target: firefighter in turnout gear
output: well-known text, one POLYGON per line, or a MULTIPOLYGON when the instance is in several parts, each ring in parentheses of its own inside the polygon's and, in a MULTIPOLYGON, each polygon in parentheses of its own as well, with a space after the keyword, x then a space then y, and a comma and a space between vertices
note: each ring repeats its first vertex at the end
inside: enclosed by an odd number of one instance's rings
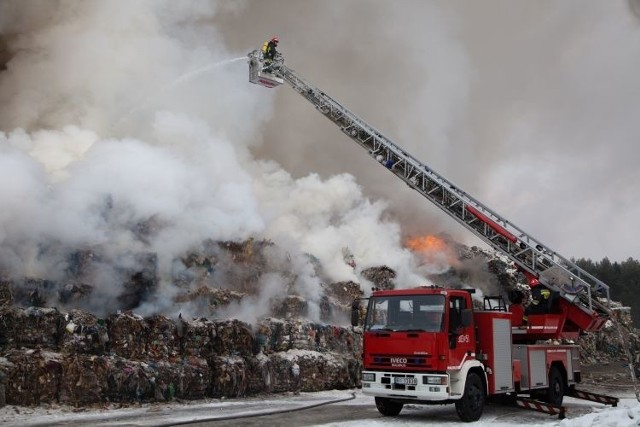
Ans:
POLYGON ((523 323, 527 323, 527 318, 529 314, 544 314, 551 313, 555 295, 547 288, 542 285, 538 285, 531 288, 531 301, 524 311, 523 323))
POLYGON ((277 53, 276 49, 279 42, 278 36, 273 38, 265 42, 262 49, 264 55, 265 63, 270 62, 274 60, 277 53))

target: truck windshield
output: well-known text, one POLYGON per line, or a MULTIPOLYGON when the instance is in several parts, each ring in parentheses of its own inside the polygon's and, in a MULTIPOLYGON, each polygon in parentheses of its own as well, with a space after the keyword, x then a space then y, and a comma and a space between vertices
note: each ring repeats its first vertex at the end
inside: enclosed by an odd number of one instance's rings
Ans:
POLYGON ((370 299, 364 328, 368 331, 384 330, 391 331, 416 331, 437 332, 442 330, 443 326, 445 303, 445 295, 415 295, 411 296, 394 296, 374 297, 370 299))

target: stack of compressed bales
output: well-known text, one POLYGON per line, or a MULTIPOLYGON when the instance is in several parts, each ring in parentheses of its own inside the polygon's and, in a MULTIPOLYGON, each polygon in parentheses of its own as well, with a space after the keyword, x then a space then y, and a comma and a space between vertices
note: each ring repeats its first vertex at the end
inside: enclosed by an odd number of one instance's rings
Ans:
POLYGON ((13 300, 12 292, 11 290, 12 286, 12 282, 6 278, 0 277, 0 306, 12 304, 13 300))
POLYGON ((43 351, 36 349, 12 349, 5 354, 6 359, 13 367, 6 374, 6 403, 17 405, 38 405, 42 403, 55 403, 58 398, 58 387, 62 374, 62 356, 58 353, 43 351))
POLYGON ((253 354, 255 346, 253 332, 249 324, 233 319, 228 320, 214 321, 215 329, 215 334, 212 341, 213 349, 214 353, 218 355, 234 355, 249 356, 253 354))
POLYGON ((2 306, 0 309, 0 317, 2 320, 3 339, 5 348, 18 348, 22 347, 33 348, 39 347, 53 349, 58 348, 60 338, 62 334, 64 322, 64 315, 55 308, 31 307, 24 309, 13 306, 2 306))
POLYGON ((345 319, 349 319, 353 301, 362 298, 364 294, 359 284, 352 281, 344 281, 342 282, 337 282, 324 285, 324 289, 327 300, 331 307, 332 316, 329 320, 339 319, 341 317, 345 319))
POLYGON ((146 343, 146 355, 152 360, 178 360, 180 351, 180 343, 178 333, 178 329, 175 323, 170 319, 161 315, 155 315, 145 320, 148 327, 148 333, 146 343))
POLYGON ((107 346, 109 341, 109 337, 106 322, 87 312, 79 310, 72 310, 64 316, 64 325, 61 343, 62 352, 66 354, 90 354, 101 355, 107 353, 107 346))
POLYGON ((265 343, 266 352, 270 353, 272 352, 285 351, 291 348, 290 335, 290 324, 281 319, 268 318, 261 321, 260 324, 268 328, 268 333, 266 336, 269 343, 265 343))
POLYGON ((184 357, 190 357, 211 358, 214 354, 213 340, 216 336, 216 328, 214 322, 205 318, 190 319, 180 318, 178 325, 178 329, 181 336, 181 352, 184 357))
POLYGON ((212 378, 211 371, 206 359, 191 356, 185 358, 177 365, 179 376, 176 394, 177 397, 189 400, 201 399, 210 395, 212 378))
POLYGON ((150 386, 150 382, 144 370, 145 363, 113 356, 108 359, 107 394, 110 401, 128 403, 144 401, 145 393, 149 393, 150 386))
POLYGON ((4 357, 0 357, 0 408, 6 407, 6 389, 7 373, 14 370, 15 366, 4 357))
POLYGON ((158 402, 163 401, 171 401, 176 397, 177 387, 180 380, 180 373, 178 368, 175 363, 164 361, 152 361, 145 365, 145 371, 149 379, 150 391, 150 395, 149 400, 158 402))
POLYGON ((312 323, 306 320, 297 319, 287 321, 289 328, 290 348, 304 350, 315 350, 316 346, 316 331, 312 323))
POLYGON ((286 319, 305 317, 308 311, 308 304, 305 299, 297 295, 288 295, 272 307, 272 311, 274 316, 286 319))
POLYGON ((15 303, 27 306, 43 307, 48 303, 46 301, 55 300, 57 292, 57 286, 55 282, 39 278, 26 277, 21 283, 11 283, 12 298, 15 303))
POLYGON ((302 381, 300 367, 295 361, 296 355, 301 350, 289 350, 291 351, 272 353, 269 357, 274 375, 271 378, 271 390, 276 393, 291 391, 297 392, 301 391, 302 381))
POLYGON ((87 298, 94 290, 92 286, 85 284, 72 283, 68 283, 60 289, 59 296, 60 302, 65 305, 76 305, 87 298))
POLYGON ((219 356, 214 358, 210 361, 212 372, 212 397, 241 397, 246 395, 249 387, 249 379, 247 363, 244 358, 237 356, 219 356))
POLYGON ((149 328, 147 323, 144 318, 129 311, 125 313, 116 314, 109 316, 107 323, 110 340, 110 350, 117 355, 127 359, 142 360, 146 357, 146 342, 149 335, 149 328))
POLYGON ((62 376, 60 382, 60 391, 59 402, 77 407, 104 402, 108 398, 118 397, 116 393, 108 394, 108 380, 111 367, 110 358, 105 356, 101 356, 82 354, 68 354, 64 356, 62 364, 62 376))
POLYGON ((216 309, 227 305, 233 302, 240 302, 246 294, 241 292, 237 292, 233 290, 215 288, 203 285, 192 291, 178 295, 174 298, 174 302, 179 304, 184 303, 189 303, 201 312, 205 312, 208 313, 216 309))
POLYGON ((247 367, 247 394, 256 394, 272 392, 272 378, 274 378, 276 374, 270 357, 261 352, 254 356, 246 359, 247 367))
POLYGON ((638 335, 637 330, 632 327, 632 322, 630 314, 630 308, 621 305, 620 303, 612 302, 610 308, 614 317, 605 323, 604 327, 599 331, 582 335, 578 340, 580 350, 581 362, 585 364, 590 364, 603 363, 607 364, 615 361, 628 362, 627 354, 625 350, 629 350, 633 364, 640 364, 640 338, 638 335))
POLYGON ((275 375, 272 379, 272 388, 274 392, 291 391, 303 391, 308 392, 339 388, 343 389, 355 386, 354 375, 359 375, 355 370, 358 365, 349 363, 349 359, 332 353, 320 353, 315 351, 301 350, 290 350, 286 352, 273 353, 270 357, 275 375))
POLYGON ((396 277, 396 274, 394 270, 386 266, 379 266, 377 267, 372 267, 365 269, 361 272, 362 276, 374 284, 376 288, 381 289, 394 289, 395 285, 393 281, 396 277))
POLYGON ((318 328, 317 336, 319 337, 319 350, 341 353, 358 353, 360 346, 360 337, 355 334, 351 329, 338 326, 326 325, 318 328))
POLYGON ((272 351, 272 330, 270 324, 270 319, 268 318, 261 321, 254 326, 254 337, 255 353, 268 353, 272 351))

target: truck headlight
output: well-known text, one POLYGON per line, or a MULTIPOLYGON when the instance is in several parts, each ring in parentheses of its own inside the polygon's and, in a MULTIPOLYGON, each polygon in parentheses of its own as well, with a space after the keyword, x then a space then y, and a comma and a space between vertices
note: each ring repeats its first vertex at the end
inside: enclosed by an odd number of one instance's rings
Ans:
POLYGON ((447 379, 447 377, 443 376, 426 376, 426 384, 435 385, 446 385, 447 379))
POLYGON ((364 372, 362 375, 362 381, 371 382, 375 382, 375 373, 368 372, 364 372))

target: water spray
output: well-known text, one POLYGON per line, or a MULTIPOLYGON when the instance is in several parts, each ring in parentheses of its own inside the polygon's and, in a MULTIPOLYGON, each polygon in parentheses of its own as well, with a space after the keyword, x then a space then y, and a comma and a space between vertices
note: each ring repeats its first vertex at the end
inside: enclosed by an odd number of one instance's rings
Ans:
POLYGON ((160 98, 166 93, 179 86, 186 84, 195 78, 201 75, 221 67, 246 59, 246 56, 239 57, 225 60, 215 63, 209 64, 200 68, 190 71, 181 75, 177 78, 154 94, 146 98, 142 102, 122 116, 115 122, 114 127, 117 128, 125 122, 129 120, 134 113, 145 109, 155 101, 160 98))

